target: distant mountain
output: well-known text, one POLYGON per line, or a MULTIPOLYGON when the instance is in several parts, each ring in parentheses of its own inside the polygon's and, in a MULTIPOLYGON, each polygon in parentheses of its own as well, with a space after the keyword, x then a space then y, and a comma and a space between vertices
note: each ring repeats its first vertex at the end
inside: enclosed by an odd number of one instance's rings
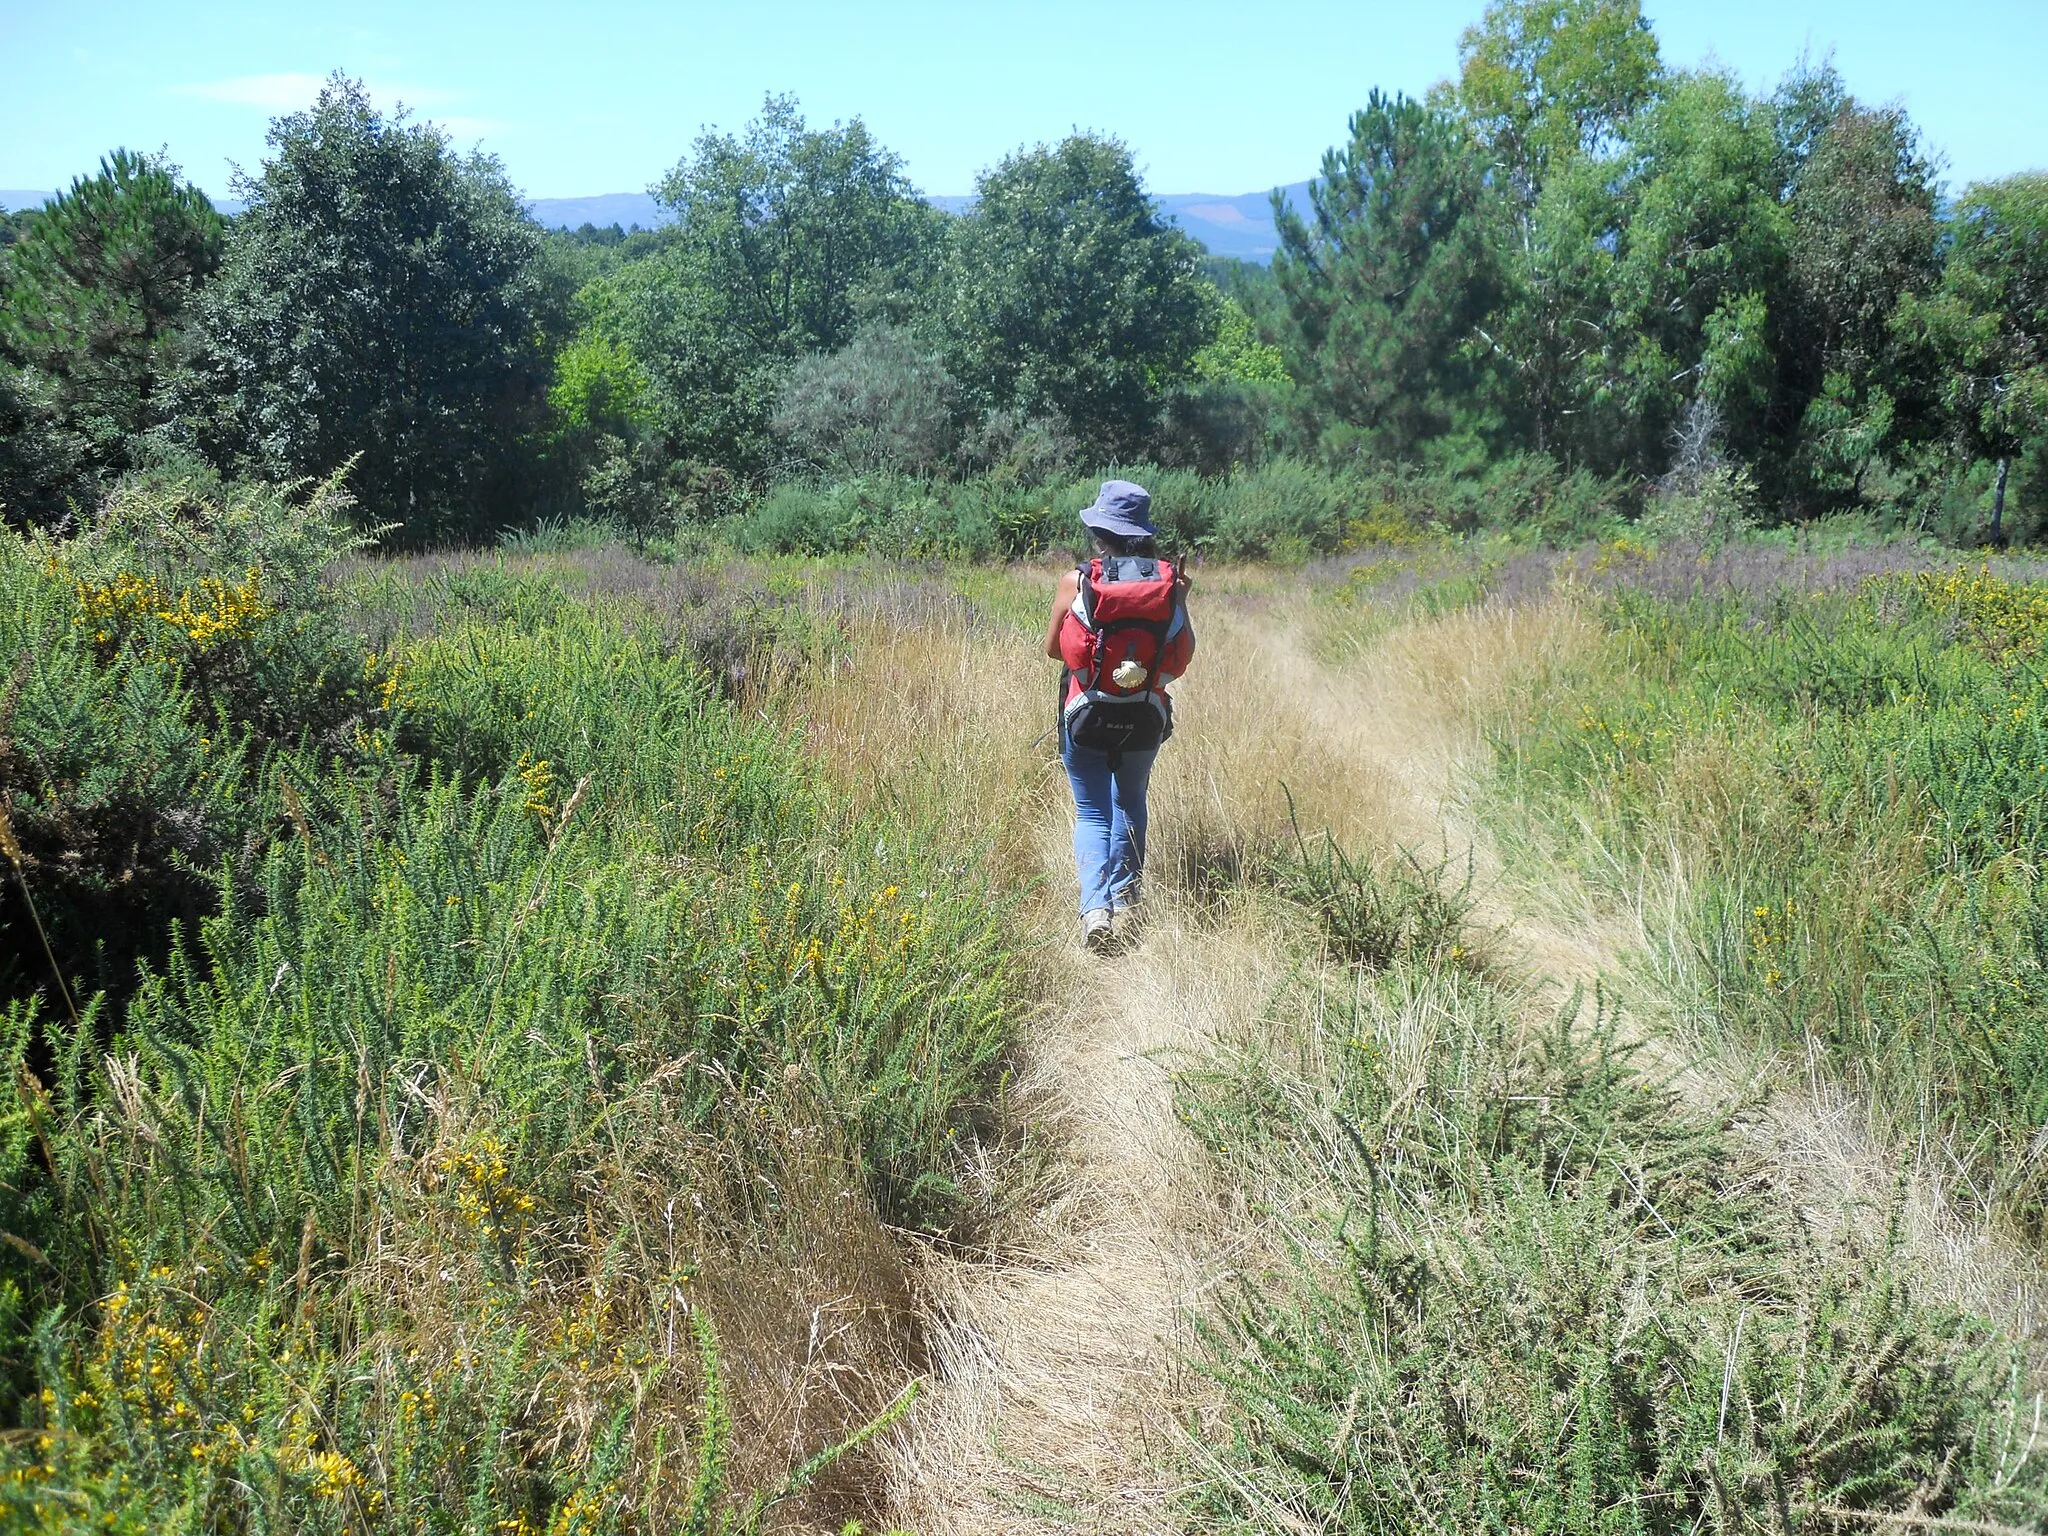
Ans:
MULTIPOLYGON (((1213 254, 1261 263, 1267 262, 1279 244, 1266 191, 1233 195, 1198 194, 1162 194, 1155 199, 1162 210, 1213 254)), ((656 228, 670 221, 668 213, 646 193, 614 193, 578 198, 538 198, 526 203, 533 217, 546 227, 571 229, 584 225, 656 228)), ((40 191, 0 190, 0 208, 13 210, 40 205, 54 194, 40 191)), ((975 201, 970 195, 939 195, 928 198, 933 205, 953 214, 965 212, 975 201)), ((1306 182, 1298 182, 1280 189, 1297 208, 1307 209, 1306 182)), ((216 200, 216 205, 225 215, 242 211, 241 202, 216 200)))
MULTIPOLYGON (((1155 198, 1163 212, 1174 218, 1186 232, 1202 242, 1212 254, 1265 264, 1279 247, 1268 191, 1230 196, 1215 196, 1203 194, 1168 194, 1155 198)), ((1279 188, 1285 199, 1296 211, 1307 212, 1307 181, 1279 188)))
MULTIPOLYGON (((53 192, 0 189, 0 209, 16 211, 40 206, 59 195, 53 192)), ((222 216, 231 217, 243 212, 248 205, 242 200, 211 198, 214 207, 222 216)))
POLYGON ((636 224, 643 228, 652 229, 670 222, 670 216, 649 194, 643 193, 616 193, 577 198, 545 198, 528 200, 527 208, 536 221, 549 228, 574 229, 587 222, 602 229, 615 223, 627 229, 636 224))
MULTIPOLYGON (((1156 198, 1160 208, 1213 254, 1264 263, 1279 246, 1267 191, 1232 196, 1200 193, 1162 195, 1156 198)), ((645 193, 616 193, 582 198, 532 199, 527 205, 534 218, 549 228, 575 228, 582 224, 657 227, 669 221, 669 214, 645 193)), ((972 195, 933 195, 926 201, 948 213, 961 214, 973 206, 972 195)), ((1280 189, 1294 206, 1306 209, 1306 181, 1280 189)))

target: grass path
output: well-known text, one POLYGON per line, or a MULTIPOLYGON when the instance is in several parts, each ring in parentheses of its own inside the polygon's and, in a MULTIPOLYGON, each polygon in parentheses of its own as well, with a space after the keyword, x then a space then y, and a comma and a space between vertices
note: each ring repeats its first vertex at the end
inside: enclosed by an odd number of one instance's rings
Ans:
MULTIPOLYGON (((1063 1153, 1052 1197, 1034 1211, 1013 1251, 991 1261, 938 1261, 934 1388, 894 1453, 896 1518, 919 1533, 1172 1532, 1177 1426, 1205 1408, 1204 1384, 1176 1365, 1198 1300, 1265 1240, 1257 1220, 1206 1185, 1191 1139, 1175 1119, 1170 1069, 1215 1036, 1256 1019, 1299 954, 1302 937, 1257 904, 1217 899, 1219 881, 1251 847, 1283 837, 1287 785, 1305 828, 1330 826, 1345 838, 1459 845, 1467 830, 1446 831, 1460 768, 1481 745, 1477 725, 1502 691, 1571 642, 1571 619, 1560 611, 1456 617, 1394 632, 1357 664, 1336 668, 1314 658, 1300 634, 1272 622, 1272 597, 1250 591, 1204 605, 1200 663, 1182 690, 1181 730, 1163 758, 1155 795, 1150 905, 1139 943, 1113 961, 1089 960, 1069 938, 1058 952, 1058 992, 1031 1044, 1028 1092, 1063 1153)), ((1602 962, 1606 949, 1568 915, 1521 916, 1492 903, 1487 911, 1537 963, 1568 960, 1574 976, 1602 962)), ((1050 888, 1042 919, 1068 926, 1070 809, 1059 795, 1046 795, 1034 842, 1050 888)))

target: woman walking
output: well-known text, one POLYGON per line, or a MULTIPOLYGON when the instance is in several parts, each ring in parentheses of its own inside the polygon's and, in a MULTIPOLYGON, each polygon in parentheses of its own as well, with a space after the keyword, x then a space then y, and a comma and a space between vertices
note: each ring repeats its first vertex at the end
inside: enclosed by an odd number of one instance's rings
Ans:
POLYGON ((1114 945, 1116 915, 1132 911, 1138 903, 1145 852, 1147 787, 1158 749, 1173 730, 1168 685, 1186 671, 1195 643, 1184 605, 1189 579, 1157 555, 1149 492, 1128 480, 1103 482, 1096 501, 1079 514, 1094 543, 1096 556, 1059 582, 1046 640, 1047 655, 1062 662, 1060 745, 1077 806, 1075 842, 1083 941, 1091 951, 1102 952, 1114 945))

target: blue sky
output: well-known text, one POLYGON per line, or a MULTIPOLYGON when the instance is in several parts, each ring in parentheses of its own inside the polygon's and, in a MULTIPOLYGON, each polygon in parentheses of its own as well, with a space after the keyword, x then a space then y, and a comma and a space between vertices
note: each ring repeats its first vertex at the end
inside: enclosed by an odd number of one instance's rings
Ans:
MULTIPOLYGON (((57 187, 114 146, 167 150, 208 191, 226 193, 230 160, 255 170, 269 116, 306 104, 324 74, 339 67, 502 157, 514 181, 535 197, 641 190, 677 160, 701 125, 739 126, 769 90, 796 92, 813 122, 861 114, 930 193, 970 191, 975 172, 1020 143, 1056 138, 1074 126, 1110 131, 1130 142, 1155 191, 1237 194, 1309 176, 1372 85, 1417 92, 1454 71, 1459 30, 1478 17, 1482 0, 1281 0, 937 4, 890 0, 705 5, 588 0, 576 7, 510 0, 488 5, 367 0, 351 5, 0 0, 0 189, 57 187)), ((1901 100, 1949 162, 1950 184, 2048 166, 2048 0, 1648 0, 1668 62, 1691 66, 1713 57, 1759 88, 1776 81, 1803 49, 1833 53, 1852 90, 1869 101, 1901 100)))

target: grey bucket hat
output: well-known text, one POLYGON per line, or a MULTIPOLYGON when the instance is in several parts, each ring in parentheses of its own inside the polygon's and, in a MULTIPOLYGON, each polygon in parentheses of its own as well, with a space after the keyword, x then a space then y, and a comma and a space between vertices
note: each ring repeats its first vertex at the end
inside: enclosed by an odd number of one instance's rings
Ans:
POLYGON ((1154 536, 1155 530, 1150 517, 1150 493, 1135 483, 1122 480, 1110 480, 1102 483, 1095 502, 1080 512, 1081 521, 1089 528, 1124 538, 1148 538, 1154 536))

